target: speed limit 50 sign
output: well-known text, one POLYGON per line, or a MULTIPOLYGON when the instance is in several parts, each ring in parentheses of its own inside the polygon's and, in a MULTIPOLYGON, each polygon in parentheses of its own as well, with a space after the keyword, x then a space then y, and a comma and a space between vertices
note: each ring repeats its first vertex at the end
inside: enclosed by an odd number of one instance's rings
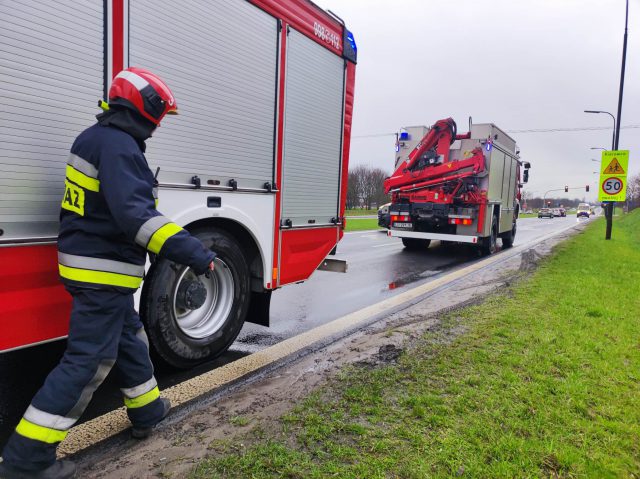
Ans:
POLYGON ((628 168, 629 154, 628 150, 616 150, 612 151, 603 151, 600 174, 600 184, 598 197, 598 201, 624 201, 626 196, 626 180, 628 168))

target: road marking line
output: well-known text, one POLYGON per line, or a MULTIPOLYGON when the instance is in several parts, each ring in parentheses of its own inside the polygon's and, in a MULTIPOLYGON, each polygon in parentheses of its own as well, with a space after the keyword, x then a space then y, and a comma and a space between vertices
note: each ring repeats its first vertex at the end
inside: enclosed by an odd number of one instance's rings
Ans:
POLYGON ((398 242, 388 243, 377 245, 372 246, 372 248, 377 248, 387 246, 399 246, 403 244, 399 241, 398 242))
MULTIPOLYGON (((171 387, 163 391, 162 396, 171 400, 173 406, 178 406, 210 392, 215 389, 239 379, 272 363, 283 359, 314 344, 332 337, 345 330, 350 330, 374 317, 391 311, 436 289, 495 263, 511 258, 523 250, 575 227, 575 223, 570 226, 508 250, 501 254, 497 254, 466 267, 457 270, 375 304, 349 314, 245 357, 171 387)), ((121 432, 131 427, 124 407, 71 428, 66 440, 58 447, 58 455, 62 457, 75 453, 121 432)))

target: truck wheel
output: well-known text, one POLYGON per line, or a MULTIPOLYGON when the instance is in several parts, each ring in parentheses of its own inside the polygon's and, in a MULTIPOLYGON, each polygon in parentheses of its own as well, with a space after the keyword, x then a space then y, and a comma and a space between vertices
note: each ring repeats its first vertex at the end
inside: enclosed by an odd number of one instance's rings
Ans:
POLYGON ((421 250, 426 249, 429 247, 431 240, 427 239, 409 238, 402 238, 402 242, 404 246, 407 250, 421 250))
POLYGON ((250 289, 250 279, 249 270, 242 251, 233 237, 221 229, 207 228, 191 232, 207 247, 216 252, 215 267, 210 278, 198 276, 188 267, 163 259, 154 262, 147 278, 141 301, 141 315, 149 336, 152 349, 165 363, 178 368, 189 368, 218 356, 228 349, 239 334, 249 307, 250 289))
POLYGON ((497 250, 497 243, 498 229, 497 218, 494 216, 492 221, 491 232, 490 236, 482 239, 481 250, 482 255, 489 255, 494 254, 497 250))
POLYGON ((512 228, 513 229, 503 235, 502 238, 502 244, 503 248, 509 248, 513 246, 514 241, 516 233, 516 225, 515 221, 512 228))

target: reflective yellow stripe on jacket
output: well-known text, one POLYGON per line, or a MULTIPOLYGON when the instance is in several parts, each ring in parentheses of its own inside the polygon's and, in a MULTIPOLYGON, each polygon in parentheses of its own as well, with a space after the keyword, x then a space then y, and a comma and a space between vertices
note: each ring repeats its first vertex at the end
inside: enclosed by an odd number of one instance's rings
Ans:
POLYGON ((138 231, 135 238, 136 243, 142 246, 153 253, 158 254, 167 240, 184 229, 163 216, 157 216, 150 219, 143 224, 138 231))
POLYGON ((115 286, 137 289, 140 285, 143 279, 144 269, 144 265, 137 265, 116 261, 97 258, 72 255, 60 252, 58 254, 59 272, 61 277, 70 280, 85 283, 115 286))
POLYGON ((66 173, 67 179, 84 188, 91 191, 98 192, 100 189, 100 182, 98 179, 98 171, 92 164, 80 157, 74 154, 70 154, 66 168, 66 173))

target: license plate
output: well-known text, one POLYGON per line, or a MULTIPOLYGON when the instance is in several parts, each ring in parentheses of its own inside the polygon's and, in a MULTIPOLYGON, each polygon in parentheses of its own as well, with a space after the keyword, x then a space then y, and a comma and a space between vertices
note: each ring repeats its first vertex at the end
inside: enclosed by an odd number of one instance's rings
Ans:
POLYGON ((408 223, 404 222, 400 223, 396 222, 397 223, 393 223, 393 227, 398 228, 412 228, 412 223, 408 223))

